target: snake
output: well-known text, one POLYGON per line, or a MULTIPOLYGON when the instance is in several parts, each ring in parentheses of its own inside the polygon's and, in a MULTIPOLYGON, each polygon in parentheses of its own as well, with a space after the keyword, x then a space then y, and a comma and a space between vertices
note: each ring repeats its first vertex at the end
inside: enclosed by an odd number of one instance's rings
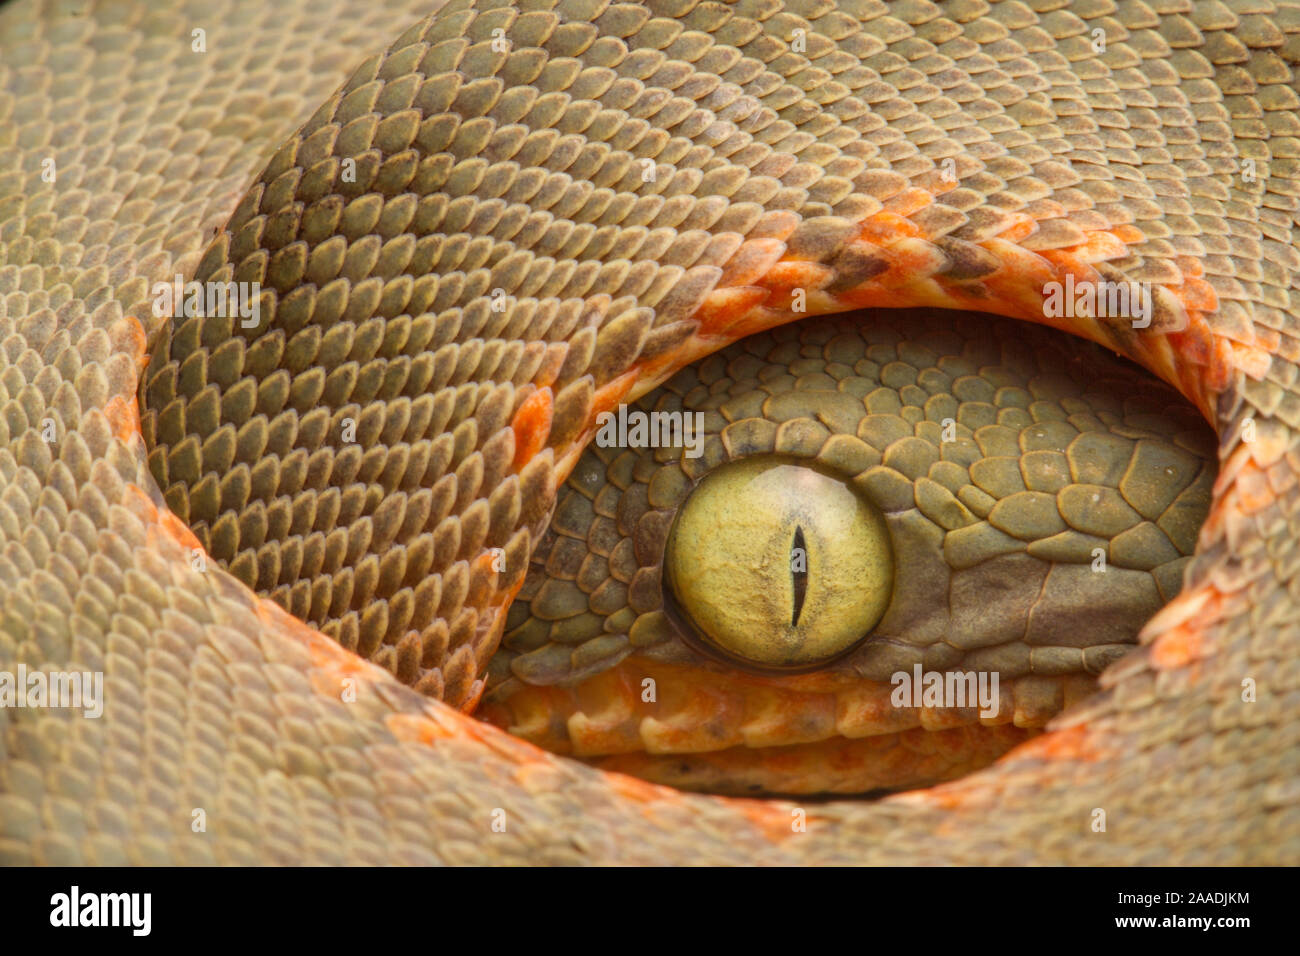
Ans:
POLYGON ((289 3, 13 0, 0 14, 0 672, 102 673, 103 715, 61 707, 0 707, 0 859, 11 864, 1286 864, 1300 858, 1300 595, 1296 594, 1300 343, 1293 306, 1300 165, 1300 6, 1268 0, 736 0, 419 0, 289 3), (896 579, 919 638, 868 642, 819 673, 746 676, 675 641, 656 602, 667 509, 727 459, 775 453, 840 474, 886 502, 896 579), (888 740, 937 757, 886 797, 851 797, 880 781, 834 778, 834 739, 808 729, 845 682, 903 666, 952 664, 933 630, 990 627, 988 582, 1031 577, 1052 566, 1033 612, 1009 611, 973 650, 1015 684, 1011 724, 897 728, 888 740), (599 447, 598 418, 620 408, 698 410, 706 427, 699 459, 599 447), (621 733, 618 688, 643 673, 660 677, 659 754, 589 744, 621 733), (1145 319, 1046 307, 1049 286, 1106 282, 1149 294, 1145 319), (159 307, 159 288, 254 289, 248 309, 159 307), (775 701, 768 729, 718 720, 713 701, 739 688, 775 701), (1098 541, 1111 566, 1075 589, 1052 581, 1098 541), (736 734, 768 734, 790 759, 740 761, 736 734), (962 601, 908 575, 918 562, 970 585, 962 601), (1032 649, 1006 636, 1030 628, 1060 594, 1059 612, 1032 649), (1150 457, 1175 484, 1135 487, 1123 477, 1150 457), (1095 496, 1066 531, 1072 487, 1095 496), (1129 526, 1087 526, 1130 507, 1129 526))

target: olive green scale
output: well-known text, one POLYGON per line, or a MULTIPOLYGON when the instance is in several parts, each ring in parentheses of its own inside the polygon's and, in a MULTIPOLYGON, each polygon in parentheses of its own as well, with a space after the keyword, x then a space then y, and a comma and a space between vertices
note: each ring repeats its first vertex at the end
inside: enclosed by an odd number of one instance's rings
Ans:
POLYGON ((725 461, 772 458, 805 460, 849 483, 886 516, 896 564, 892 601, 869 640, 830 668, 879 681, 919 663, 927 668, 998 669, 1005 680, 1026 674, 1097 673, 1126 650, 1147 618, 1177 593, 1210 499, 1216 469, 1212 434, 1189 405, 1171 389, 1094 345, 993 317, 928 310, 866 312, 829 320, 809 320, 748 338, 684 370, 635 406, 645 412, 701 412, 706 436, 698 459, 681 448, 588 448, 560 493, 552 525, 539 544, 490 671, 491 694, 506 695, 519 683, 572 686, 634 655, 707 667, 721 666, 694 652, 664 611, 661 569, 668 532, 695 483, 725 461))

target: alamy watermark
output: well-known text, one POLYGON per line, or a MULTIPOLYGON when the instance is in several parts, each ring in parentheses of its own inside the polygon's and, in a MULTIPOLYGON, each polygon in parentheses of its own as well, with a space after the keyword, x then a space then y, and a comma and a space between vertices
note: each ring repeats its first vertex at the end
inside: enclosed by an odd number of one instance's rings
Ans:
POLYGON ((134 936, 148 936, 151 931, 151 892, 114 893, 83 893, 78 885, 71 885, 69 893, 57 893, 51 896, 50 925, 56 927, 130 927, 134 936))
POLYGON ((1147 284, 1135 281, 1124 282, 1075 280, 1073 274, 1067 274, 1064 283, 1055 281, 1046 283, 1043 287, 1044 301, 1043 305, 1044 315, 1050 318, 1074 317, 1107 318, 1131 319, 1133 328, 1141 329, 1150 327, 1153 309, 1151 290, 1147 284))
POLYGON ((84 718, 98 719, 103 714, 103 673, 87 671, 54 671, 30 670, 20 662, 16 672, 0 671, 0 709, 13 708, 63 708, 82 709, 84 718))
POLYGON ((256 328, 260 320, 260 282, 184 282, 183 276, 177 274, 172 282, 156 282, 152 288, 153 301, 152 310, 155 317, 206 317, 227 316, 240 318, 240 328, 249 329, 256 328))
POLYGON ((617 413, 606 411, 599 413, 596 418, 598 429, 594 442, 600 447, 647 448, 683 448, 685 457, 698 458, 702 454, 705 437, 703 412, 646 412, 619 404, 617 413))
POLYGON ((978 706, 980 717, 988 719, 995 718, 999 711, 999 672, 975 671, 924 672, 920 664, 915 664, 912 672, 898 671, 891 675, 891 704, 897 708, 923 707, 932 708, 961 708, 978 706))

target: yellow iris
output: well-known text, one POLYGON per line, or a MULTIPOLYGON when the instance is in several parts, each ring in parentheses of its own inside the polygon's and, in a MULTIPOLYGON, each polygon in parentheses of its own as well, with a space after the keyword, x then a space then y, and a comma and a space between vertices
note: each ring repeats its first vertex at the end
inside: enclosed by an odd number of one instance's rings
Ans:
POLYGON ((712 471, 694 488, 677 515, 665 549, 664 576, 670 613, 702 650, 760 670, 808 670, 823 665, 861 642, 885 613, 893 588, 893 555, 883 516, 844 482, 810 466, 787 459, 762 458, 731 462, 712 471))

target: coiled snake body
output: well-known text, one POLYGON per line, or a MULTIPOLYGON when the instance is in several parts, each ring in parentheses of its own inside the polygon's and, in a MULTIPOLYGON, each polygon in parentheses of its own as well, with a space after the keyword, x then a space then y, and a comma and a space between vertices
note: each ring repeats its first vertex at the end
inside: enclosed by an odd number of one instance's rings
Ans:
MULTIPOLYGON (((1285 863, 1300 851, 1297 485, 1296 195, 1300 195, 1300 7, 1269 2, 745 0, 327 3, 309 8, 247 2, 67 5, 15 2, 0 12, 0 667, 104 672, 105 716, 89 720, 66 710, 0 710, 0 859, 14 863, 869 862, 1285 863), (741 337, 809 314, 917 305, 976 310, 1057 325, 1125 354, 1180 389, 1219 432, 1220 478, 1181 594, 1145 626, 1140 648, 1104 672, 1101 692, 990 768, 953 783, 879 801, 819 803, 793 828, 790 804, 688 795, 554 757, 456 711, 474 703, 530 551, 600 412, 644 394, 685 365, 741 337), (177 508, 216 516, 242 441, 273 448, 275 408, 295 407, 295 429, 333 425, 311 408, 356 405, 407 383, 432 395, 429 443, 456 541, 440 539, 403 602, 354 606, 320 634, 205 561, 177 508), (153 287, 176 277, 261 284, 263 339, 247 338, 231 319, 187 324, 154 316, 153 287), (1067 279, 1141 282, 1152 290, 1152 324, 1043 316, 1044 285, 1067 279), (137 399, 143 374, 147 436, 175 435, 164 462, 148 458, 137 399), (196 396, 176 422, 164 415, 176 395, 196 396), (200 422, 241 424, 188 442, 200 422), (345 342, 327 332, 380 318, 345 342), (266 386, 278 363, 304 374, 266 386)), ((408 574, 381 561, 403 516, 373 512, 362 545, 346 536, 325 547, 374 556, 374 580, 408 574)), ((335 602, 308 589, 277 600, 308 612, 335 602)), ((240 578, 279 580, 253 546, 240 578)), ((259 541, 271 517, 238 528, 259 541)))

